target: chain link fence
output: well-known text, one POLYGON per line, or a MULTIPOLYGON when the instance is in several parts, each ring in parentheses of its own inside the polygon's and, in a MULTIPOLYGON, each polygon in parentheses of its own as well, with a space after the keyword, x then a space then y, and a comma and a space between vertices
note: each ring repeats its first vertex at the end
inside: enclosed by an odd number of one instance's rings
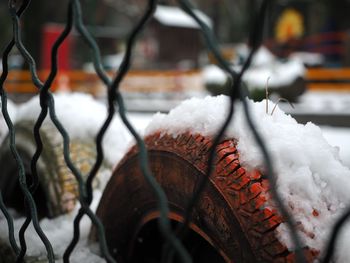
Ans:
MULTIPOLYGON (((243 74, 249 67, 255 53, 262 41, 264 22, 267 15, 268 5, 272 4, 270 0, 256 1, 259 5, 259 10, 252 10, 254 20, 249 39, 251 48, 250 54, 240 72, 235 72, 220 54, 217 42, 212 31, 195 13, 193 5, 186 0, 177 0, 180 7, 198 23, 208 48, 212 52, 221 68, 233 78, 230 94, 230 104, 227 118, 214 138, 209 156, 206 176, 195 191, 186 211, 184 223, 180 227, 179 234, 175 234, 168 218, 169 208, 166 195, 153 176, 148 164, 148 156, 144 141, 128 120, 122 95, 119 90, 120 84, 130 68, 134 45, 138 37, 151 18, 157 5, 157 0, 149 0, 146 10, 128 36, 125 55, 120 66, 112 79, 103 69, 99 48, 94 39, 84 25, 80 0, 70 0, 67 5, 67 16, 65 28, 52 47, 51 56, 51 68, 49 76, 44 80, 40 80, 37 74, 36 63, 22 41, 20 24, 22 15, 30 5, 30 0, 24 0, 19 3, 14 0, 10 0, 8 4, 8 11, 11 16, 13 25, 13 37, 2 52, 2 65, 3 69, 0 79, 0 91, 2 112, 9 130, 9 146, 18 167, 18 175, 20 187, 25 199, 26 219, 18 234, 14 231, 13 219, 4 204, 0 192, 0 208, 8 223, 9 241, 18 261, 23 263, 27 248, 25 234, 28 227, 32 222, 35 229, 46 249, 48 262, 55 262, 55 255, 50 242, 40 227, 37 209, 33 196, 39 185, 39 179, 37 171, 37 163, 43 151, 43 145, 40 133, 44 120, 50 118, 63 139, 63 153, 66 164, 73 174, 78 183, 80 209, 74 220, 74 235, 63 256, 63 262, 69 262, 71 254, 80 239, 79 225, 83 216, 87 215, 97 230, 101 253, 107 262, 116 262, 109 252, 105 238, 104 227, 89 206, 93 198, 92 184, 102 164, 104 156, 102 148, 102 140, 115 114, 118 113, 124 123, 136 140, 140 153, 140 166, 146 180, 153 190, 158 200, 158 208, 160 212, 159 227, 167 243, 163 252, 171 257, 164 257, 170 262, 175 252, 182 262, 192 262, 191 257, 184 247, 180 240, 181 234, 188 228, 191 218, 193 209, 200 198, 203 190, 208 183, 210 174, 212 173, 215 156, 215 149, 222 139, 224 133, 234 114, 234 101, 239 100, 243 103, 244 112, 250 128, 264 156, 267 170, 266 176, 270 183, 272 196, 288 226, 295 246, 297 262, 306 262, 302 250, 303 246, 295 228, 296 224, 276 190, 276 183, 273 163, 264 142, 255 128, 245 98, 246 90, 241 81, 243 74), (85 181, 80 170, 74 165, 70 153, 70 139, 64 127, 56 116, 54 99, 50 89, 58 71, 58 50, 74 27, 77 30, 91 51, 95 72, 104 84, 108 95, 108 114, 95 140, 95 144, 97 155, 94 163, 85 181), (9 72, 8 63, 9 54, 14 47, 18 49, 28 65, 31 73, 32 81, 39 92, 41 112, 35 124, 33 132, 36 144, 36 149, 31 161, 31 180, 27 180, 23 161, 16 147, 16 139, 14 126, 7 109, 6 80, 9 72), (15 234, 19 235, 19 245, 15 238, 15 234)), ((322 252, 322 262, 330 262, 333 253, 336 239, 343 225, 350 214, 350 209, 335 223, 326 251, 322 252)))

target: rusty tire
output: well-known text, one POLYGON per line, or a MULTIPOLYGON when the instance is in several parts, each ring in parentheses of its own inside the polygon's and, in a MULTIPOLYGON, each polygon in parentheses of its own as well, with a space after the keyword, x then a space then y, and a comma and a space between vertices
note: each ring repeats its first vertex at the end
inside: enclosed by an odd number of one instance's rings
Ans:
MULTIPOLYGON (((210 254, 193 261, 195 262, 294 262, 294 254, 287 249, 277 238, 275 229, 284 221, 272 205, 268 192, 268 183, 259 172, 248 172, 240 165, 235 140, 226 140, 219 145, 216 150, 216 166, 209 183, 194 211, 191 229, 208 243, 217 253, 222 261, 210 259, 210 254)), ((158 216, 155 197, 141 174, 138 164, 138 150, 135 146, 127 154, 114 172, 102 196, 97 212, 105 227, 108 245, 118 262, 135 262, 135 252, 139 253, 140 242, 145 242, 145 234, 143 228, 158 216)), ((150 166, 155 176, 167 195, 171 212, 169 216, 175 223, 183 220, 185 208, 191 197, 195 187, 204 176, 207 166, 208 152, 212 143, 212 139, 197 135, 183 134, 176 137, 165 135, 154 134, 145 139, 149 152, 150 166)), ((305 249, 310 263, 316 255, 311 250, 305 249)), ((157 235, 153 227, 148 237, 157 235)), ((91 238, 96 239, 95 229, 92 229, 91 238)), ((199 252, 205 255, 207 247, 199 252)), ((148 262, 157 262, 159 258, 159 254, 157 259, 148 262)), ((153 252, 158 254, 162 247, 158 247, 158 252, 153 252)), ((148 256, 143 255, 140 262, 148 256)), ((146 245, 148 250, 152 247, 146 245)))
MULTIPOLYGON (((42 154, 38 162, 37 168, 40 182, 40 186, 34 195, 40 218, 45 217, 54 217, 71 211, 74 207, 78 197, 78 191, 77 182, 74 176, 67 167, 63 155, 63 143, 62 138, 52 123, 44 123, 41 130, 41 137, 44 145, 42 154)), ((24 211, 23 202, 23 198, 18 182, 18 174, 18 169, 11 152, 9 148, 9 137, 7 137, 2 144, 0 151, 0 166, 2 170, 0 178, 0 187, 2 191, 5 204, 16 209, 20 212, 24 211)), ((16 146, 19 153, 23 160, 26 174, 30 176, 31 172, 30 165, 31 159, 36 149, 36 146, 33 135, 33 122, 22 122, 15 125, 16 135, 16 146)), ((95 159, 95 150, 93 142, 74 139, 70 143, 71 158, 73 162, 84 176, 89 171, 95 159)))

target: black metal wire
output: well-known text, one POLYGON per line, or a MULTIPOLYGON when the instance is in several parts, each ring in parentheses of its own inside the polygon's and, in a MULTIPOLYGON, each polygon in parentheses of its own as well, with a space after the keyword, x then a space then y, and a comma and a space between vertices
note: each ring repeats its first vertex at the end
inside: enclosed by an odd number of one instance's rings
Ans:
MULTIPOLYGON (((271 193, 282 215, 285 219, 295 246, 297 262, 306 262, 305 256, 302 252, 302 243, 298 234, 295 230, 295 224, 294 220, 287 210, 276 189, 276 180, 270 156, 264 143, 261 137, 257 131, 251 117, 247 103, 244 90, 241 81, 243 75, 250 65, 253 57, 256 51, 261 44, 262 40, 262 34, 267 7, 269 0, 262 1, 260 12, 255 17, 255 21, 251 36, 250 43, 252 44, 250 53, 241 70, 238 74, 234 71, 222 56, 218 48, 218 44, 210 28, 193 12, 194 8, 188 0, 179 0, 180 7, 193 18, 201 28, 207 45, 210 50, 213 54, 218 63, 233 79, 233 83, 230 95, 230 103, 228 111, 228 115, 220 129, 214 137, 213 144, 209 153, 206 177, 202 179, 187 207, 185 217, 184 223, 180 232, 180 236, 185 234, 185 231, 190 223, 193 209, 200 198, 203 191, 207 185, 214 167, 215 151, 233 116, 234 102, 237 98, 242 102, 247 122, 259 147, 263 154, 267 170, 267 176, 271 186, 271 193)), ((170 252, 166 250, 163 259, 167 262, 172 261, 170 252)))
MULTIPOLYGON (((21 189, 25 197, 26 219, 19 232, 20 248, 16 243, 12 218, 3 202, 0 191, 0 209, 4 214, 7 221, 9 232, 9 240, 12 248, 17 256, 17 262, 23 262, 26 251, 25 231, 32 221, 35 229, 45 246, 49 263, 54 262, 54 258, 52 246, 40 227, 35 203, 32 196, 39 184, 39 180, 36 166, 42 152, 43 148, 40 132, 42 125, 48 114, 63 138, 63 152, 66 163, 78 182, 79 196, 81 207, 73 222, 74 228, 73 239, 65 251, 63 259, 65 263, 69 262, 70 256, 80 238, 79 225, 84 214, 88 216, 97 229, 102 254, 108 262, 116 262, 109 253, 105 237, 103 225, 89 207, 93 198, 92 183, 100 168, 104 157, 102 142, 105 134, 115 114, 117 106, 122 120, 135 139, 139 148, 140 165, 143 174, 158 198, 158 208, 160 212, 159 227, 167 242, 163 252, 163 260, 167 262, 172 260, 173 250, 178 255, 182 262, 191 262, 190 256, 179 240, 172 231, 168 217, 169 209, 166 195, 157 182, 149 168, 147 150, 144 142, 130 123, 127 117, 122 95, 119 90, 120 83, 130 69, 133 46, 138 36, 154 13, 158 0, 149 0, 144 14, 132 31, 127 41, 127 47, 125 55, 117 74, 112 80, 105 71, 102 65, 100 51, 96 42, 86 28, 83 22, 83 17, 79 0, 69 0, 66 26, 54 44, 51 51, 51 68, 49 76, 43 84, 38 77, 35 62, 24 46, 21 38, 20 23, 20 17, 29 5, 31 0, 24 0, 16 12, 15 1, 9 1, 9 8, 13 23, 13 31, 14 37, 4 50, 2 57, 3 70, 0 79, 0 93, 4 118, 9 129, 10 143, 10 148, 19 169, 19 180, 21 189), (54 98, 50 92, 50 88, 57 74, 57 69, 58 50, 73 28, 74 24, 92 52, 93 63, 97 75, 107 87, 108 101, 108 114, 95 139, 97 155, 95 162, 85 182, 80 172, 75 166, 70 158, 69 137, 65 129, 56 116, 54 98), (14 127, 7 110, 7 96, 4 85, 8 75, 8 56, 15 44, 29 66, 33 82, 40 92, 40 101, 41 111, 33 129, 36 146, 36 150, 31 161, 32 183, 28 188, 23 162, 16 148, 14 127)), ((185 220, 180 232, 180 237, 184 234, 191 220, 192 212, 208 182, 210 176, 214 168, 215 150, 222 138, 234 114, 234 101, 240 99, 242 103, 247 122, 263 154, 267 170, 267 177, 270 183, 272 195, 279 209, 289 228, 296 250, 297 262, 306 262, 302 250, 303 246, 295 229, 295 222, 288 212, 277 191, 275 175, 271 160, 268 151, 251 118, 248 106, 245 97, 244 87, 241 82, 243 74, 249 67, 255 53, 262 41, 262 33, 268 0, 262 1, 261 7, 256 17, 250 40, 251 51, 239 74, 234 71, 221 55, 216 40, 208 26, 200 20, 193 10, 193 6, 186 0, 177 0, 184 11, 194 18, 201 28, 206 43, 221 67, 232 77, 233 81, 227 117, 214 138, 212 147, 210 151, 206 175, 197 188, 186 209, 185 220)), ((350 215, 350 209, 338 220, 332 231, 323 262, 329 262, 333 254, 336 240, 341 228, 350 215)))
MULTIPOLYGON (((18 40, 18 35, 16 35, 18 28, 18 21, 19 17, 26 9, 31 1, 23 1, 21 6, 17 12, 16 10, 15 3, 9 0, 9 9, 13 22, 13 26, 14 38, 8 45, 5 50, 3 54, 3 71, 0 82, 1 86, 1 90, 2 110, 5 121, 9 129, 10 141, 10 148, 19 170, 18 178, 20 187, 24 195, 26 204, 27 212, 27 218, 24 224, 28 224, 28 221, 32 220, 35 229, 40 238, 44 244, 46 249, 48 253, 48 258, 50 262, 53 262, 53 250, 51 245, 49 241, 39 225, 37 212, 36 205, 30 190, 27 185, 25 171, 24 167, 23 162, 16 148, 14 127, 10 117, 7 110, 7 98, 6 93, 3 88, 3 85, 7 77, 8 73, 7 59, 10 52, 18 40)), ((20 237, 21 248, 19 253, 17 253, 17 262, 23 261, 23 256, 26 250, 24 233, 21 231, 19 239, 20 237)), ((14 235, 12 232, 10 236, 14 235)), ((15 248, 14 247, 14 251, 17 252, 15 248)))
POLYGON ((346 212, 338 219, 333 227, 333 228, 328 241, 327 244, 326 250, 324 257, 321 262, 323 263, 327 263, 331 262, 333 255, 335 251, 335 247, 337 240, 338 237, 340 233, 340 231, 346 222, 349 220, 350 216, 350 208, 349 206, 346 210, 346 212))
MULTIPOLYGON (((24 47, 20 38, 20 33, 18 29, 19 19, 17 15, 12 15, 14 22, 15 41, 18 48, 21 52, 23 56, 29 64, 33 82, 40 90, 40 104, 42 109, 34 129, 37 146, 37 150, 32 161, 32 171, 36 174, 35 164, 40 156, 42 149, 42 145, 39 132, 41 126, 47 114, 47 106, 50 110, 50 116, 56 126, 64 138, 64 155, 66 163, 78 180, 80 196, 82 207, 75 221, 75 228, 73 240, 78 240, 78 233, 76 225, 79 225, 80 218, 86 213, 91 215, 93 221, 93 216, 87 207, 92 199, 92 192, 91 183, 97 172, 101 164, 103 157, 103 153, 101 145, 103 136, 109 125, 115 112, 114 105, 116 98, 119 104, 120 112, 123 121, 134 136, 137 141, 140 148, 141 167, 148 182, 152 185, 160 200, 159 205, 161 213, 160 227, 168 237, 168 241, 179 251, 179 255, 186 261, 183 262, 190 262, 186 255, 186 252, 176 238, 172 235, 170 225, 167 219, 168 210, 166 196, 155 180, 150 171, 147 164, 147 152, 144 143, 127 120, 124 110, 123 100, 118 91, 119 84, 129 69, 131 56, 132 47, 137 35, 142 29, 154 11, 156 5, 156 1, 150 1, 148 10, 129 38, 127 51, 119 71, 119 73, 113 81, 108 91, 109 114, 100 132, 97 137, 96 142, 98 155, 94 166, 88 178, 87 188, 89 188, 86 194, 81 175, 71 162, 69 155, 69 138, 61 124, 58 121, 54 111, 54 102, 51 94, 47 92, 57 72, 57 62, 56 60, 58 48, 68 34, 71 29, 71 23, 69 18, 65 30, 55 44, 52 51, 52 69, 48 79, 43 86, 37 75, 34 61, 24 47)), ((77 27, 81 34, 83 35, 94 52, 94 63, 97 73, 104 82, 109 84, 109 79, 104 72, 100 62, 100 57, 98 49, 93 39, 87 32, 82 23, 80 5, 79 1, 74 1, 74 9, 78 18, 77 23, 77 27)), ((233 107, 230 107, 229 117, 214 141, 218 144, 233 114, 233 107)), ((194 204, 198 198, 199 194, 203 189, 205 185, 205 180, 203 186, 198 188, 197 195, 192 199, 194 204)), ((210 159, 208 174, 210 174, 212 168, 211 164, 214 158, 214 154, 212 154, 210 159)), ((220 54, 216 54, 219 61, 223 64, 220 54)), ((191 9, 186 11, 193 15, 191 9)), ((188 212, 193 209, 190 204, 188 212)), ((239 76, 237 83, 241 82, 239 76)), ((231 75, 237 77, 236 73, 231 75)), ((69 10, 71 10, 71 0, 69 10)), ((70 11, 69 17, 72 19, 70 11)), ((243 72, 248 66, 241 71, 243 72)), ((188 224, 189 219, 186 219, 188 224)))
POLYGON ((103 82, 106 86, 109 86, 111 81, 104 69, 101 62, 101 57, 99 48, 96 42, 89 32, 86 28, 83 22, 83 17, 80 2, 79 0, 74 0, 75 24, 75 26, 83 38, 83 39, 89 47, 92 53, 94 69, 99 77, 103 82))
MULTIPOLYGON (((3 70, 0 79, 0 93, 2 105, 2 112, 5 119, 6 114, 8 117, 7 102, 7 96, 6 92, 3 87, 8 75, 8 56, 15 44, 14 37, 12 39, 3 52, 2 59, 2 64, 3 70)), ((23 249, 17 246, 14 235, 13 219, 8 212, 4 203, 3 202, 1 192, 0 194, 1 200, 0 207, 6 218, 8 225, 9 238, 10 244, 17 257, 20 257, 21 253, 23 253, 23 249)), ((19 18, 27 8, 29 4, 29 1, 23 1, 20 7, 16 13, 19 18)), ((10 143, 10 147, 16 161, 16 155, 13 151, 14 147, 10 143)), ((13 125, 10 124, 9 129, 9 131, 11 126, 13 130, 13 125)), ((7 124, 10 121, 10 120, 7 120, 7 124)))
MULTIPOLYGON (((40 99, 41 111, 37 121, 34 126, 34 130, 33 133, 37 148, 33 156, 31 161, 31 165, 32 185, 30 186, 30 190, 33 195, 39 185, 39 180, 37 172, 37 163, 41 155, 43 148, 43 146, 40 134, 40 129, 46 117, 48 112, 47 107, 47 92, 53 81, 57 73, 57 58, 58 48, 60 45, 68 35, 71 27, 72 18, 67 21, 66 31, 65 29, 62 34, 54 45, 52 49, 52 62, 52 69, 45 83, 41 88, 40 95, 40 99)), ((24 242, 24 236, 25 232, 31 221, 28 214, 26 219, 20 230, 21 244, 22 249, 21 253, 18 257, 17 261, 22 262, 25 255, 25 249, 26 245, 24 242)))
MULTIPOLYGON (((92 182, 98 171, 101 165, 103 158, 102 140, 105 133, 113 118, 115 111, 115 103, 118 102, 119 112, 124 123, 136 139, 140 149, 141 168, 145 177, 156 193, 159 199, 159 209, 161 213, 160 221, 160 229, 164 235, 179 253, 180 257, 185 262, 192 262, 187 252, 171 231, 170 223, 167 217, 169 210, 166 196, 154 178, 148 166, 148 161, 147 152, 143 141, 130 124, 126 116, 123 101, 118 90, 120 83, 125 76, 130 67, 132 50, 134 44, 138 35, 149 20, 154 12, 157 1, 149 1, 149 5, 140 21, 136 25, 128 39, 126 53, 124 57, 115 79, 111 83, 102 66, 100 60, 96 58, 100 53, 97 45, 94 40, 84 26, 81 17, 82 16, 80 6, 78 1, 76 1, 75 10, 78 18, 77 23, 78 30, 92 50, 94 59, 94 66, 97 73, 104 83, 108 85, 108 115, 96 138, 97 155, 95 164, 90 172, 86 183, 88 191, 88 202, 92 201, 92 182)), ((66 263, 79 238, 79 223, 83 215, 82 211, 80 211, 74 221, 74 236, 64 255, 64 260, 66 263)))
POLYGON ((8 232, 13 234, 11 235, 9 235, 9 240, 10 244, 14 251, 17 256, 20 252, 20 249, 17 244, 14 235, 14 226, 13 219, 6 207, 3 201, 2 194, 0 190, 0 209, 4 215, 6 219, 8 226, 8 232))
POLYGON ((21 248, 20 252, 17 256, 16 261, 16 263, 19 263, 24 262, 24 258, 27 250, 27 245, 25 239, 25 233, 32 220, 31 213, 30 215, 29 209, 26 203, 25 202, 26 214, 26 218, 19 231, 19 239, 21 248))
MULTIPOLYGON (((70 153, 69 146, 70 142, 68 134, 61 123, 59 121, 56 115, 55 110, 54 99, 52 95, 48 93, 48 104, 50 116, 51 119, 54 124, 63 137, 64 151, 64 158, 68 168, 72 171, 78 182, 79 192, 79 199, 81 206, 81 211, 88 216, 97 229, 100 242, 101 251, 107 262, 115 262, 111 256, 108 250, 105 238, 104 228, 100 221, 92 211, 89 206, 88 199, 88 195, 86 190, 86 186, 82 176, 79 170, 75 166, 72 161, 70 157, 70 153)), ((69 6, 71 10, 73 6, 74 2, 71 1, 71 3, 69 6)), ((52 52, 52 58, 58 56, 53 54, 55 52, 52 52)), ((69 262, 69 258, 68 256, 67 262, 69 262)), ((70 15, 72 11, 69 12, 69 16, 70 15)))
MULTIPOLYGON (((40 90, 40 102, 42 109, 35 127, 35 134, 34 134, 36 142, 39 142, 39 146, 36 152, 37 154, 32 163, 32 167, 35 166, 35 159, 40 158, 40 145, 41 141, 39 131, 40 131, 40 127, 47 114, 47 106, 49 109, 51 119, 63 137, 64 145, 64 157, 68 167, 72 172, 78 181, 79 193, 80 193, 79 198, 83 211, 89 216, 91 220, 98 230, 98 233, 100 238, 101 250, 108 262, 115 262, 109 254, 107 246, 105 242, 103 242, 104 238, 104 233, 103 226, 85 202, 87 196, 84 182, 80 172, 71 161, 69 152, 69 137, 64 128, 59 121, 56 116, 53 96, 48 91, 57 73, 57 55, 59 47, 67 36, 71 28, 69 21, 67 24, 66 30, 63 32, 55 43, 52 49, 52 69, 44 86, 37 76, 35 62, 29 53, 25 48, 21 40, 21 35, 19 29, 19 18, 15 15, 13 5, 10 5, 10 9, 13 20, 14 27, 15 43, 17 47, 29 65, 33 82, 40 90)), ((46 240, 45 244, 48 255, 49 262, 54 262, 53 254, 51 249, 47 247, 48 240, 46 240)), ((21 230, 23 237, 28 223, 27 219, 21 230)), ((41 233, 36 228, 36 230, 40 236, 41 233)), ((69 12, 69 16, 71 17, 72 12, 69 12)), ((24 252, 19 255, 25 254, 24 252)), ((34 222, 33 215, 32 218, 34 222)))
POLYGON ((139 150, 139 160, 142 172, 146 180, 156 195, 158 200, 158 208, 160 212, 160 217, 158 221, 160 230, 167 242, 169 242, 178 255, 181 261, 185 263, 192 262, 192 259, 182 244, 173 233, 168 217, 169 211, 168 203, 166 195, 157 182, 149 167, 147 150, 144 142, 130 123, 127 118, 125 112, 126 112, 122 96, 118 90, 120 83, 126 74, 130 67, 130 64, 132 48, 137 36, 140 32, 155 10, 158 1, 154 0, 150 0, 145 15, 131 34, 128 41, 126 53, 120 66, 119 73, 114 80, 111 86, 109 97, 117 96, 117 100, 119 108, 119 112, 123 122, 125 124, 136 140, 139 150))
MULTIPOLYGON (((100 78, 107 87, 107 88, 111 85, 111 80, 104 69, 101 62, 100 55, 100 51, 98 46, 94 39, 84 25, 82 21, 82 13, 80 3, 79 1, 74 1, 74 9, 76 16, 76 26, 78 30, 90 48, 92 52, 93 62, 95 70, 100 78)), ((99 131, 95 139, 96 143, 96 151, 97 153, 95 162, 89 173, 86 183, 87 188, 88 202, 91 202, 93 193, 92 188, 92 182, 101 166, 103 161, 104 155, 102 145, 103 138, 114 116, 115 110, 113 103, 110 103, 108 109, 108 115, 105 121, 99 131)))

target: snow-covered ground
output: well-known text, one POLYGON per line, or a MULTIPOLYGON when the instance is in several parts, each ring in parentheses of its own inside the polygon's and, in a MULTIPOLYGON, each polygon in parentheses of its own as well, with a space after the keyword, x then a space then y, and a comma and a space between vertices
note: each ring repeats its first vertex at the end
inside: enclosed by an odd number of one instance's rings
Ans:
POLYGON ((294 109, 287 104, 281 105, 281 108, 285 111, 291 114, 296 114, 311 113, 315 115, 322 115, 326 114, 335 115, 350 115, 350 92, 332 92, 312 91, 308 91, 299 98, 298 103, 296 103, 294 109))
MULTIPOLYGON (((258 103, 249 102, 260 132, 267 142, 276 166, 279 189, 285 202, 292 205, 293 213, 304 226, 303 239, 309 246, 321 250, 327 236, 330 227, 336 218, 350 202, 350 169, 350 128, 323 127, 319 128, 313 124, 301 125, 278 108, 273 115, 266 114, 264 102, 258 103), (312 212, 316 209, 320 215, 316 218, 312 212), (311 238, 306 233, 314 233, 315 237, 311 238)), ((213 135, 216 131, 224 116, 228 98, 221 96, 215 98, 193 99, 182 104, 167 115, 159 114, 155 115, 151 114, 131 113, 129 115, 131 121, 139 131, 145 131, 146 135, 161 128, 164 133, 176 134, 186 130, 192 132, 200 132, 204 135, 213 135)), ((72 136, 93 136, 101 124, 98 120, 106 114, 104 106, 93 101, 91 97, 76 94, 71 101, 69 95, 60 95, 56 98, 60 120, 67 118, 64 124, 72 136), (83 127, 91 130, 91 134, 75 130, 83 127), (84 111, 89 117, 80 116, 84 111), (74 118, 74 111, 79 117, 74 118), (77 100, 81 103, 72 103, 77 100)), ((259 150, 253 142, 252 136, 248 131, 239 105, 234 120, 225 136, 238 138, 241 161, 246 167, 264 169, 259 150)), ((71 222, 77 210, 72 213, 52 220, 46 219, 42 221, 42 226, 52 242, 56 253, 60 256, 72 235, 72 229, 71 222)), ((130 136, 117 117, 116 122, 111 128, 112 132, 108 137, 105 150, 115 157, 115 161, 119 160, 130 143, 130 136)), ((72 259, 73 262, 84 262, 88 263, 101 262, 101 258, 86 247, 87 237, 90 226, 89 220, 82 222, 82 239, 72 259)), ((17 120, 28 118, 28 115, 35 116, 38 112, 34 105, 38 103, 37 98, 32 101, 13 110, 17 120)), ((29 246, 28 255, 45 255, 44 249, 34 231, 30 229, 27 235, 29 246)), ((336 256, 337 262, 346 262, 350 254, 346 246, 350 232, 348 227, 342 237, 336 256)), ((287 232, 283 224, 279 229, 281 240, 291 247, 287 232)), ((0 214, 0 237, 7 237, 7 228, 5 220, 0 214)), ((96 190, 93 208, 97 205, 101 192, 96 190)), ((23 218, 18 218, 15 222, 16 229, 23 223, 23 218)))
MULTIPOLYGON (((74 218, 78 212, 79 206, 77 206, 73 212, 58 217, 53 219, 45 219, 41 220, 40 224, 43 230, 52 244, 56 259, 59 259, 55 262, 63 262, 61 259, 66 248, 73 236, 73 225, 72 225, 74 218)), ((79 263, 83 262, 88 263, 100 263, 105 261, 97 254, 98 248, 97 244, 89 244, 88 240, 88 236, 91 226, 91 221, 85 216, 82 220, 80 226, 81 237, 79 242, 71 257, 71 263, 79 263)), ((27 256, 42 260, 46 259, 46 251, 44 246, 35 231, 32 224, 31 224, 26 233, 26 239, 28 248, 27 252, 27 256)), ((0 213, 0 238, 7 242, 8 231, 7 225, 2 213, 0 213)), ((94 200, 91 206, 92 210, 95 210, 101 197, 101 192, 95 189, 94 194, 94 200)), ((15 232, 17 234, 24 221, 24 218, 17 216, 14 222, 15 232)))

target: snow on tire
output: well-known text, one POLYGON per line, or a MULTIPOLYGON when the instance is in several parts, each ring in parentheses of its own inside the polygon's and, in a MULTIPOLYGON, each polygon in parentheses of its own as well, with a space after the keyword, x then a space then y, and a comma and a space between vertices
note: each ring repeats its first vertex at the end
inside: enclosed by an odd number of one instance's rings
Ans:
MULTIPOLYGON (((278 240, 275 229, 284 221, 276 209, 272 209, 267 180, 258 171, 250 172, 241 167, 238 157, 235 140, 226 140, 219 144, 216 150, 215 170, 211 176, 208 187, 204 191, 200 200, 194 210, 191 229, 208 242, 217 252, 223 262, 295 262, 295 254, 291 252, 278 240)), ((141 243, 151 239, 157 234, 151 232, 148 239, 140 233, 149 222, 157 218, 159 214, 156 205, 157 201, 152 191, 143 177, 138 164, 138 149, 135 145, 123 159, 114 172, 102 196, 97 212, 105 227, 108 245, 115 258, 123 262, 136 262, 142 258, 153 257, 149 260, 159 260, 159 255, 149 255, 148 249, 144 250, 145 254, 135 259, 135 248, 139 248, 141 243)), ((212 144, 212 139, 200 135, 182 134, 175 137, 156 133, 145 138, 149 153, 150 166, 155 176, 167 195, 171 212, 168 217, 175 222, 181 222, 184 218, 184 211, 198 183, 205 176, 209 150, 212 144)), ((305 248, 305 254, 309 263, 318 256, 316 252, 305 248)), ((215 262, 208 257, 201 257, 200 262, 215 262)), ((91 238, 97 239, 96 230, 92 229, 91 238)), ((202 249, 200 253, 205 254, 208 249, 202 249)), ((160 253, 161 247, 154 254, 160 253)), ((190 250, 194 244, 189 246, 190 250)))

